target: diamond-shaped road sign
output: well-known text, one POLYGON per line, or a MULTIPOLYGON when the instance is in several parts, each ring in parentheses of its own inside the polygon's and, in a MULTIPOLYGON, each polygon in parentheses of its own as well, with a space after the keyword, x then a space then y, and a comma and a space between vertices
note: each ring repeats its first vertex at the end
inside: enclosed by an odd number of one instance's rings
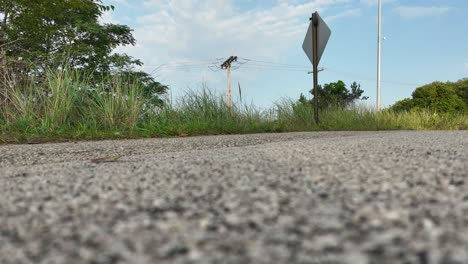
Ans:
MULTIPOLYGON (((326 46, 331 35, 331 31, 327 24, 323 20, 317 13, 318 21, 318 27, 317 25, 318 33, 318 60, 317 64, 319 63, 326 46)), ((303 49, 312 63, 313 65, 313 35, 314 37, 313 31, 315 28, 312 20, 311 20, 303 45, 303 49)))

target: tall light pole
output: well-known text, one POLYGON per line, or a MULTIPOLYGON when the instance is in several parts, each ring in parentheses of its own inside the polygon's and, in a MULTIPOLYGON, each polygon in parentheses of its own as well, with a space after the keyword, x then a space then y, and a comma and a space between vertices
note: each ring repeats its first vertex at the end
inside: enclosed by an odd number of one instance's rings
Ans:
POLYGON ((382 0, 379 0, 378 7, 378 49, 377 70, 377 110, 380 111, 381 109, 381 56, 382 36, 382 0))

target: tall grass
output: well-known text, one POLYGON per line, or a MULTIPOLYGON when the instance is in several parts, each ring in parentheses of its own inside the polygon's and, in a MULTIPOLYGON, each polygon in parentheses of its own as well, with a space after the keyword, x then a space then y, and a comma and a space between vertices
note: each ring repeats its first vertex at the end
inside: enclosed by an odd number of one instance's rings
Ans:
POLYGON ((125 138, 168 136, 272 132, 334 130, 435 130, 468 129, 468 116, 431 113, 427 111, 397 113, 389 110, 377 112, 365 107, 357 107, 345 110, 339 109, 328 109, 320 112, 320 124, 313 123, 314 112, 311 105, 300 104, 288 99, 283 99, 266 111, 261 110, 253 105, 234 103, 231 108, 227 107, 223 97, 205 88, 198 91, 188 91, 174 103, 167 102, 164 107, 153 107, 143 95, 143 87, 123 79, 111 78, 97 84, 75 71, 63 70, 47 72, 45 82, 40 83, 32 80, 24 87, 16 87, 7 91, 0 106, 0 142, 20 142, 79 139, 125 138))
POLYGON ((188 134, 192 135, 209 134, 222 134, 241 133, 258 132, 266 129, 267 121, 262 112, 254 106, 235 104, 228 108, 223 96, 219 96, 206 88, 204 88, 199 91, 187 91, 174 105, 168 104, 155 116, 156 126, 169 132, 165 134, 188 134))
POLYGON ((119 135, 118 131, 123 131, 129 134, 138 126, 140 115, 146 114, 143 108, 145 102, 141 87, 134 83, 130 83, 125 80, 117 78, 109 79, 101 83, 93 83, 76 71, 63 70, 46 72, 46 81, 40 83, 33 81, 25 87, 16 87, 7 91, 6 96, 0 107, 0 123, 1 133, 0 141, 17 141, 49 139, 82 138, 105 138, 114 134, 119 135))

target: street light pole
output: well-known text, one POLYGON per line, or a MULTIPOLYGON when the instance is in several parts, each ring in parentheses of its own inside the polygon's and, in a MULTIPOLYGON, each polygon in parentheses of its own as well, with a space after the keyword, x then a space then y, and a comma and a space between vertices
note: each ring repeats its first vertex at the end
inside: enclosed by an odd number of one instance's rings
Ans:
POLYGON ((381 55, 382 35, 382 0, 379 0, 378 7, 378 49, 377 70, 377 110, 380 111, 381 109, 381 55))

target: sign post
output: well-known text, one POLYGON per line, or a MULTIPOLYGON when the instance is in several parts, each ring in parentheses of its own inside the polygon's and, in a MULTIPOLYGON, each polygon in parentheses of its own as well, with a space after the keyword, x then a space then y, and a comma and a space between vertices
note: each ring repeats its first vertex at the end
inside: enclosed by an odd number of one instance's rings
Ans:
POLYGON ((331 31, 327 25, 322 19, 316 11, 310 19, 310 24, 303 45, 303 49, 313 65, 313 79, 314 101, 314 119, 317 125, 319 122, 319 117, 318 84, 318 67, 319 63, 329 39, 331 35, 331 31))
POLYGON ((319 23, 318 18, 318 14, 317 12, 312 15, 313 33, 313 73, 314 105, 314 119, 317 125, 319 122, 319 110, 318 103, 319 105, 318 96, 319 95, 318 88, 318 25, 319 23))

